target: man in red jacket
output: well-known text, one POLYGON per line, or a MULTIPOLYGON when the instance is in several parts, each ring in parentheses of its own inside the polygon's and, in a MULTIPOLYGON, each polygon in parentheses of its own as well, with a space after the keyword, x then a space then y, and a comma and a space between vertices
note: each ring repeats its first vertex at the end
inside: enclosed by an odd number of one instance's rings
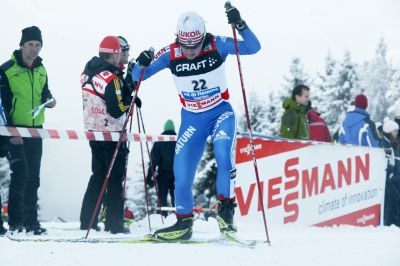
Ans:
POLYGON ((309 109, 311 110, 308 112, 309 128, 310 136, 310 140, 318 141, 323 142, 332 142, 332 138, 330 134, 329 130, 324 119, 320 117, 320 113, 319 113, 313 109, 309 109))

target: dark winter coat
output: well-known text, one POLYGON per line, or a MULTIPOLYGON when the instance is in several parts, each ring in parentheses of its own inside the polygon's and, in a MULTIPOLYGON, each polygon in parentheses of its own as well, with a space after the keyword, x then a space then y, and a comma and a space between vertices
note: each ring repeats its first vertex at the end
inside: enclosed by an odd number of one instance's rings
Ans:
POLYGON ((306 113, 307 107, 303 105, 297 104, 292 98, 286 98, 283 103, 283 107, 285 110, 281 120, 280 136, 284 138, 297 139, 303 139, 308 140, 310 137, 307 119, 306 118, 306 113))
MULTIPOLYGON (((174 178, 173 171, 174 158, 176 141, 169 141, 167 142, 155 142, 155 143, 151 151, 151 162, 153 167, 154 173, 156 168, 159 178, 174 178)), ((147 182, 151 184, 152 176, 152 172, 151 167, 149 167, 147 177, 147 182)), ((176 132, 172 131, 164 131, 161 135, 176 135, 176 132)))
MULTIPOLYGON (((112 117, 117 118, 124 114, 128 109, 131 99, 128 88, 124 86, 122 88, 122 100, 116 93, 115 82, 109 82, 105 90, 104 98, 107 108, 107 110, 112 117)), ((103 59, 98 57, 93 57, 86 65, 83 74, 87 75, 89 78, 88 82, 91 82, 91 78, 96 75, 104 71, 109 71, 115 74, 121 82, 124 80, 123 76, 123 72, 120 68, 113 65, 109 63, 103 59)))
POLYGON ((339 143, 344 144, 350 144, 362 146, 379 147, 378 137, 377 139, 375 124, 370 120, 369 115, 365 110, 360 108, 356 108, 355 110, 347 113, 345 118, 341 126, 339 134, 339 143))
POLYGON ((324 142, 332 142, 332 138, 328 128, 324 119, 320 117, 320 113, 316 112, 315 110, 311 109, 308 113, 309 126, 310 136, 310 140, 312 140, 324 142))
POLYGON ((393 224, 400 226, 400 151, 397 143, 394 143, 390 138, 389 134, 384 133, 381 143, 383 148, 385 149, 386 156, 388 160, 386 179, 385 199, 384 210, 384 225, 389 226, 393 224))

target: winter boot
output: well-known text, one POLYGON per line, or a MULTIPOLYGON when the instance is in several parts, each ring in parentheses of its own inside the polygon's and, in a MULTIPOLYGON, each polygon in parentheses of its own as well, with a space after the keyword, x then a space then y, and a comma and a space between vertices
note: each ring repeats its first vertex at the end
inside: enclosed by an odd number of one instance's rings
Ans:
MULTIPOLYGON (((92 229, 93 229, 98 232, 102 230, 101 229, 99 225, 95 225, 93 224, 91 228, 92 229)), ((88 226, 85 226, 81 224, 80 226, 80 230, 87 230, 88 228, 88 226)), ((105 231, 107 231, 106 229, 105 231)))
POLYGON ((218 210, 218 214, 217 218, 219 227, 221 233, 225 233, 225 232, 229 233, 233 233, 237 232, 237 229, 233 221, 234 211, 234 207, 236 207, 236 203, 232 200, 221 200, 219 203, 218 210))
POLYGON ((154 236, 158 239, 164 240, 168 241, 168 240, 172 241, 177 240, 187 240, 191 238, 192 234, 193 219, 193 215, 185 218, 177 217, 177 222, 173 225, 169 227, 157 230, 154 234, 154 236))
POLYGON ((19 224, 15 225, 9 225, 9 230, 11 234, 22 233, 24 229, 23 225, 19 224))
POLYGON ((130 229, 128 227, 122 226, 118 228, 108 228, 111 234, 117 234, 121 233, 124 234, 128 234, 130 233, 130 229))
POLYGON ((0 225, 0 236, 5 235, 7 231, 7 228, 6 230, 1 222, 0 225))
POLYGON ((47 229, 43 228, 40 224, 36 224, 32 225, 25 226, 26 234, 41 235, 47 234, 47 229))

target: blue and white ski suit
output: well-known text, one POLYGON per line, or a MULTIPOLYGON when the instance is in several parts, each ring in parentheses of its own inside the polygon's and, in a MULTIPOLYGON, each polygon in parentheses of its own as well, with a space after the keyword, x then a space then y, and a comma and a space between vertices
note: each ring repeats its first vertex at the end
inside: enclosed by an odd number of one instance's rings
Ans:
MULTIPOLYGON (((155 56, 154 60, 146 69, 143 80, 145 80, 166 67, 170 69, 183 107, 181 111, 181 124, 176 144, 174 163, 175 185, 175 194, 177 215, 183 217, 192 214, 193 204, 192 186, 197 167, 205 148, 207 137, 211 136, 218 169, 216 184, 217 194, 220 199, 234 199, 234 184, 236 175, 235 162, 236 130, 236 121, 235 114, 229 102, 229 95, 225 72, 225 60, 229 54, 235 54, 234 40, 231 38, 207 34, 203 48, 199 55, 191 60, 187 59, 178 44, 174 43, 160 50, 155 56)), ((260 50, 260 44, 257 38, 249 28, 239 32, 244 40, 238 41, 239 54, 244 55, 254 54, 260 50)), ((139 79, 141 68, 137 63, 131 74, 135 82, 139 79)))

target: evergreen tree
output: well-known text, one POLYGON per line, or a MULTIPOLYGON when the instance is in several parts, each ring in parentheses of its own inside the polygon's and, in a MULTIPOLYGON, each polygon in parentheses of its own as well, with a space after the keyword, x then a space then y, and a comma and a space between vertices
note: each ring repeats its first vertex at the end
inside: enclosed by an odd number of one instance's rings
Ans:
POLYGON ((324 72, 317 74, 318 78, 316 84, 316 90, 313 91, 312 96, 313 107, 321 113, 321 117, 324 118, 331 132, 334 132, 338 126, 338 115, 341 115, 342 110, 341 105, 341 100, 338 99, 338 86, 339 69, 337 61, 329 53, 325 60, 325 65, 324 72))
MULTIPOLYGON (((268 112, 267 108, 266 103, 261 100, 261 99, 256 93, 252 92, 250 95, 250 100, 248 103, 248 107, 250 122, 251 127, 253 132, 261 133, 262 134, 266 134, 268 125, 267 120, 267 116, 268 112)), ((245 112, 243 112, 243 115, 239 116, 238 128, 239 132, 247 132, 248 130, 247 121, 245 112)))
POLYGON ((392 66, 388 63, 386 59, 387 47, 383 39, 381 39, 378 44, 375 54, 375 57, 372 62, 368 64, 364 64, 361 81, 361 85, 364 90, 366 95, 368 98, 368 109, 367 109, 371 116, 372 120, 377 121, 383 121, 384 117, 387 116, 387 111, 390 105, 393 98, 387 98, 387 93, 390 89, 392 77, 394 73, 392 66))
POLYGON ((398 69, 393 69, 393 73, 390 82, 390 88, 387 92, 386 95, 386 99, 391 102, 390 103, 390 107, 388 109, 388 116, 393 118, 400 110, 400 68, 396 68, 398 69))
POLYGON ((321 106, 325 105, 327 111, 322 115, 330 128, 331 132, 335 132, 339 127, 351 105, 351 103, 355 95, 362 92, 359 88, 359 80, 357 72, 357 65, 352 62, 350 51, 346 51, 342 60, 336 68, 335 64, 331 59, 327 59, 326 68, 326 74, 329 73, 326 77, 325 90, 323 97, 325 104, 321 104, 321 106))

